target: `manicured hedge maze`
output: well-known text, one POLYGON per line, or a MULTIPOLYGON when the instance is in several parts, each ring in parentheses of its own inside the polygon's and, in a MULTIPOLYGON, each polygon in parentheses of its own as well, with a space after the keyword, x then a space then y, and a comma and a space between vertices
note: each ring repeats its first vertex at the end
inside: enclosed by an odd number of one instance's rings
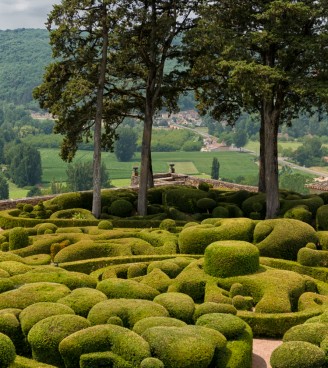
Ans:
POLYGON ((70 193, 37 205, 19 205, 18 209, 0 212, 0 224, 5 230, 0 233, 0 366, 13 368, 30 367, 94 368, 106 366, 120 368, 170 368, 213 367, 250 368, 252 364, 252 338, 260 336, 283 338, 283 344, 273 352, 271 362, 272 368, 325 367, 328 356, 328 233, 326 223, 326 196, 303 197, 295 193, 281 192, 281 218, 264 221, 265 201, 264 195, 245 192, 221 192, 202 184, 202 189, 174 187, 154 188, 149 193, 149 215, 142 218, 135 215, 136 194, 128 190, 103 192, 102 220, 96 220, 90 212, 91 201, 89 193, 70 193))

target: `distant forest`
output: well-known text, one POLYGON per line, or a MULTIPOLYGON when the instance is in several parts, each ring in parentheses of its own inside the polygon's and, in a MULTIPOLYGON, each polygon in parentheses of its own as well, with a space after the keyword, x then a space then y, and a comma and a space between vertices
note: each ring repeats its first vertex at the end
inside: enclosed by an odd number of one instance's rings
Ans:
POLYGON ((45 66, 49 64, 51 60, 51 49, 49 43, 49 36, 47 30, 35 29, 18 29, 12 30, 0 31, 0 101, 12 102, 17 105, 25 105, 37 106, 32 97, 32 89, 41 83, 45 66))

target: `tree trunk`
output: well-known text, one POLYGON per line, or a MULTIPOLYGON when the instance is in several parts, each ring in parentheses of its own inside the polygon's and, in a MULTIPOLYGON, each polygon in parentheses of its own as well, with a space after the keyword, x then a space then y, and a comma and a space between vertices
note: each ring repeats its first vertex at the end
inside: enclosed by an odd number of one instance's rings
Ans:
POLYGON ((142 216, 147 215, 147 192, 149 181, 149 176, 152 175, 151 168, 151 146, 152 124, 152 115, 148 110, 145 115, 143 134, 141 154, 141 167, 139 183, 138 202, 138 214, 142 216))
POLYGON ((261 122, 259 134, 260 140, 259 164, 259 174, 258 191, 264 193, 266 192, 266 188, 265 161, 265 149, 264 132, 264 128, 265 124, 263 115, 262 117, 261 115, 261 122))
POLYGON ((97 91, 96 110, 95 122, 94 127, 94 143, 93 166, 93 191, 92 212, 95 217, 99 219, 101 212, 101 128, 103 109, 103 98, 105 81, 107 62, 108 36, 108 28, 106 24, 107 16, 106 5, 104 5, 103 10, 102 24, 103 26, 103 41, 101 62, 99 66, 99 75, 97 91))
POLYGON ((279 210, 279 195, 278 172, 277 140, 278 130, 278 122, 275 118, 276 115, 271 101, 266 101, 268 102, 264 102, 264 108, 263 112, 264 116, 264 133, 265 155, 265 175, 266 197, 266 219, 269 219, 277 217, 279 210))

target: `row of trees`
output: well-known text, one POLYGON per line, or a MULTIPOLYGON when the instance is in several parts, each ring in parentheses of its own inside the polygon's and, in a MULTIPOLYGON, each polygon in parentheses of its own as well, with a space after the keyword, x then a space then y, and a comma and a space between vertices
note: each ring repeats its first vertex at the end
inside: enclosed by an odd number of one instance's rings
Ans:
POLYGON ((179 94, 188 89, 195 89, 200 111, 209 114, 218 121, 224 120, 232 126, 243 112, 260 115, 260 163, 259 190, 267 194, 267 218, 276 217, 279 208, 278 181, 277 138, 279 125, 283 123, 290 124, 294 118, 304 111, 311 113, 316 105, 322 110, 327 107, 327 79, 328 47, 327 30, 328 6, 324 0, 313 1, 258 0, 253 2, 234 0, 213 1, 157 0, 62 0, 61 5, 55 5, 49 16, 47 25, 50 32, 52 50, 55 61, 47 67, 42 85, 33 92, 42 107, 47 109, 57 118, 55 131, 64 135, 61 156, 68 161, 72 159, 81 139, 93 137, 95 143, 94 164, 94 194, 93 213, 98 217, 100 213, 100 146, 111 150, 116 135, 115 130, 125 117, 133 117, 143 121, 142 159, 138 201, 138 211, 140 215, 146 214, 147 202, 147 187, 152 186, 151 143, 154 114, 161 109, 176 110, 179 94), (167 66, 171 60, 179 61, 181 68, 171 69, 167 66), (182 37, 182 42, 177 42, 177 37, 182 37))

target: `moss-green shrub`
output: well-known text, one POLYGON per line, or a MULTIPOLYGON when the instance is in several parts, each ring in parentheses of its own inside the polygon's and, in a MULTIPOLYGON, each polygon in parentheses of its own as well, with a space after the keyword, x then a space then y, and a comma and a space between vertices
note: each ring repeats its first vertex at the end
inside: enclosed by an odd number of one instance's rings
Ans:
POLYGON ((74 219, 75 220, 96 220, 96 219, 90 211, 83 208, 79 208, 73 207, 74 208, 65 209, 54 212, 50 217, 50 219, 71 219, 73 224, 74 219))
POLYGON ((15 284, 17 286, 32 283, 45 282, 49 282, 61 284, 66 285, 70 290, 78 288, 85 287, 95 288, 97 283, 95 279, 91 276, 83 273, 73 271, 69 272, 59 267, 49 266, 39 266, 39 267, 23 274, 12 276, 11 279, 15 284))
POLYGON ((315 267, 327 267, 328 265, 328 251, 321 251, 313 249, 311 249, 308 247, 304 247, 299 250, 297 256, 297 262, 304 266, 315 267))
POLYGON ((162 293, 166 292, 169 286, 171 285, 172 281, 169 276, 160 269, 156 268, 154 268, 151 272, 144 276, 140 282, 142 284, 148 285, 149 286, 157 290, 161 293, 162 293))
POLYGON ((98 290, 90 288, 85 288, 81 287, 83 288, 78 288, 74 290, 68 295, 58 300, 57 303, 60 303, 70 307, 76 314, 84 317, 88 317, 87 316, 91 308, 98 303, 107 299, 106 295, 98 290))
POLYGON ((273 368, 323 368, 325 363, 325 354, 323 350, 316 346, 310 343, 302 341, 292 341, 284 343, 275 349, 272 354, 270 359, 270 363, 273 368))
POLYGON ((274 219, 272 220, 265 220, 258 223, 254 230, 254 243, 259 248, 261 256, 286 259, 289 260, 296 260, 298 251, 308 243, 311 242, 317 243, 318 238, 314 229, 310 225, 300 221, 292 219, 274 219))
POLYGON ((64 314, 60 315, 54 315, 41 320, 34 325, 30 330, 28 334, 28 341, 31 346, 32 351, 32 355, 34 359, 48 364, 52 364, 61 367, 65 366, 64 365, 58 348, 61 341, 66 337, 77 331, 90 327, 90 322, 83 317, 69 314, 64 314))
POLYGON ((92 193, 90 192, 88 193, 84 192, 85 193, 80 192, 76 192, 72 193, 64 193, 48 201, 44 202, 46 208, 55 205, 59 207, 59 209, 85 208, 90 209, 91 209, 92 197, 92 193))
POLYGON ((106 351, 102 352, 85 354, 81 355, 80 360, 80 368, 84 368, 105 367, 113 367, 128 368, 132 368, 132 365, 124 359, 119 356, 120 355, 115 354, 110 351, 106 351))
POLYGON ((147 317, 149 318, 144 318, 140 320, 134 325, 133 330, 135 332, 140 335, 141 335, 149 328, 160 326, 173 327, 183 327, 187 325, 186 323, 178 319, 170 317, 147 317))
POLYGON ((206 302, 196 306, 194 314, 193 313, 193 318, 194 322, 196 322, 198 318, 204 315, 212 313, 223 313, 236 315, 237 314, 237 310, 233 305, 229 304, 218 303, 212 302, 206 302))
POLYGON ((186 213, 194 213, 197 207, 197 201, 208 196, 207 192, 197 189, 183 188, 179 187, 181 188, 173 189, 170 188, 163 193, 163 204, 169 207, 173 206, 179 210, 186 213))
POLYGON ((32 204, 30 204, 26 203, 25 205, 24 203, 22 210, 25 212, 29 212, 29 213, 33 211, 34 208, 32 204))
POLYGON ((65 305, 60 304, 53 302, 39 302, 31 305, 22 310, 20 314, 19 313, 19 318, 22 330, 25 336, 27 337, 28 333, 33 326, 38 322, 43 319, 55 315, 66 314, 70 314, 74 315, 75 314, 73 309, 65 305))
POLYGON ((198 189, 203 191, 208 192, 209 190, 209 189, 213 188, 213 185, 209 183, 205 182, 200 182, 198 185, 198 189))
POLYGON ((206 273, 215 277, 228 277, 255 273, 259 267, 259 252, 256 246, 250 243, 242 241, 219 241, 211 244, 205 249, 204 262, 204 268, 206 273))
POLYGON ((15 347, 13 343, 10 338, 6 335, 2 333, 0 333, 0 366, 4 368, 8 367, 14 362, 16 355, 15 347))
POLYGON ((110 351, 128 362, 134 367, 139 367, 142 360, 151 356, 149 345, 142 337, 132 331, 123 327, 112 325, 101 325, 99 326, 94 326, 74 333, 62 340, 59 346, 59 350, 65 363, 65 368, 74 368, 79 366, 80 357, 84 354, 95 352, 99 352, 110 351))
POLYGON ((144 359, 141 363, 140 368, 163 368, 165 367, 163 362, 160 360, 156 358, 155 358, 152 357, 144 359))
POLYGON ((37 234, 39 235, 44 234, 47 230, 49 234, 49 230, 52 232, 50 233, 55 233, 57 229, 57 226, 55 224, 51 223, 43 223, 41 224, 36 226, 37 230, 37 234))
POLYGON ((317 211, 323 204, 324 206, 324 202, 320 196, 316 195, 311 195, 310 197, 293 200, 289 200, 285 199, 281 201, 280 214, 283 215, 286 211, 290 209, 298 206, 303 205, 307 206, 313 217, 315 217, 317 211))
POLYGON ((314 323, 308 323, 295 326, 290 329, 284 334, 283 339, 284 342, 291 341, 305 341, 315 345, 320 346, 322 340, 328 336, 328 323, 312 322, 314 323))
POLYGON ((160 326, 147 329, 141 336, 149 343, 153 355, 160 359, 164 364, 165 367, 169 367, 190 368, 194 367, 201 368, 207 368, 211 363, 217 354, 225 348, 226 344, 226 340, 224 336, 217 331, 199 326, 173 327, 167 327, 160 326))
POLYGON ((9 251, 9 242, 5 242, 1 243, 1 251, 5 252, 9 251))
POLYGON ((211 212, 217 205, 217 203, 214 199, 208 198, 200 198, 196 203, 197 208, 203 211, 211 212))
POLYGON ((20 326, 19 320, 15 314, 10 312, 10 309, 7 309, 7 312, 1 313, 0 316, 0 333, 2 333, 8 336, 14 344, 16 349, 16 352, 21 354, 21 353, 25 352, 25 344, 24 340, 20 326))
POLYGON ((81 355, 80 359, 80 363, 79 367, 82 368, 106 367, 132 368, 132 365, 124 359, 120 357, 120 356, 109 351, 102 352, 90 353, 81 355))
POLYGON ((175 231, 176 227, 176 222, 172 219, 164 219, 160 224, 159 228, 163 230, 171 231, 175 231))
POLYGON ((229 211, 226 207, 222 206, 217 206, 213 209, 212 213, 212 217, 215 218, 228 218, 230 214, 229 215, 229 211))
POLYGON ((200 316, 197 320, 196 323, 197 326, 202 326, 206 327, 211 328, 220 332, 229 340, 237 338, 238 336, 242 334, 246 327, 246 323, 240 318, 236 316, 231 314, 219 313, 211 313, 200 316))
POLYGON ((147 269, 148 265, 145 263, 138 263, 129 265, 127 271, 127 278, 132 278, 146 275, 147 273, 147 269))
POLYGON ((328 215, 328 205, 326 204, 318 208, 316 215, 316 226, 317 230, 328 230, 328 219, 327 221, 328 215))
POLYGON ((241 205, 241 208, 245 215, 249 217, 252 212, 254 212, 259 213, 260 217, 264 218, 266 210, 266 195, 262 193, 261 193, 250 196, 243 201, 241 205))
POLYGON ((235 204, 240 207, 241 207, 242 203, 249 197, 254 195, 254 193, 251 193, 245 190, 233 191, 224 191, 216 189, 211 189, 209 192, 209 196, 219 202, 231 203, 235 204))
POLYGON ((126 280, 122 279, 107 279, 99 282, 96 289, 102 292, 109 298, 121 298, 138 299, 142 299, 153 300, 159 293, 157 290, 149 286, 142 284, 130 279, 126 280))
POLYGON ((98 229, 105 230, 111 230, 113 229, 113 225, 111 221, 107 220, 104 220, 100 221, 98 225, 98 229))
POLYGON ((235 295, 232 299, 232 303, 235 308, 239 310, 250 310, 253 308, 254 302, 252 297, 250 297, 239 295, 235 295))
POLYGON ((49 265, 51 262, 51 256, 48 254, 40 254, 36 255, 33 255, 25 257, 24 256, 24 260, 27 265, 34 266, 45 265, 49 265))
POLYGON ((182 266, 181 268, 174 260, 164 260, 160 261, 155 261, 151 262, 148 266, 147 271, 148 274, 152 272, 153 270, 158 269, 159 269, 171 278, 175 278, 182 270, 182 266))
POLYGON ((67 286, 59 284, 46 282, 38 282, 36 283, 23 285, 15 290, 11 290, 4 292, 2 292, 0 300, 0 309, 9 308, 16 308, 23 309, 30 305, 38 302, 45 301, 54 302, 61 298, 70 293, 70 290, 67 286))
POLYGON ((195 304, 193 300, 190 296, 183 293, 173 292, 167 292, 169 293, 160 294, 154 298, 154 302, 155 302, 161 305, 168 311, 170 316, 178 319, 183 321, 187 323, 191 323, 195 308, 195 304))
POLYGON ((109 210, 110 214, 120 217, 127 217, 131 215, 133 210, 133 206, 132 203, 125 199, 117 199, 110 205, 109 210))
POLYGON ((56 368, 55 366, 46 364, 44 363, 36 362, 35 360, 20 356, 17 355, 15 360, 11 367, 9 368, 56 368))
POLYGON ((104 324, 108 321, 108 319, 114 316, 121 318, 125 327, 132 328, 136 322, 144 318, 153 317, 168 317, 169 315, 168 311, 162 306, 152 301, 137 299, 126 299, 123 298, 119 299, 111 299, 98 303, 92 307, 88 315, 88 318, 93 325, 104 324))
POLYGON ((210 219, 206 220, 200 225, 184 228, 179 235, 178 241, 180 253, 185 254, 203 254, 207 246, 215 241, 226 240, 242 240, 252 242, 253 236, 253 231, 255 226, 255 222, 246 218, 237 218, 235 219, 216 219, 210 219), (210 220, 215 221, 215 225, 211 224, 210 220))
POLYGON ((301 205, 299 206, 297 206, 290 209, 285 212, 283 217, 285 218, 289 218, 299 220, 307 223, 310 224, 312 223, 312 213, 308 210, 307 206, 301 205))
POLYGON ((237 205, 232 204, 228 204, 224 207, 228 210, 229 214, 229 216, 227 217, 233 218, 244 217, 244 213, 243 212, 237 205))
POLYGON ((16 275, 23 274, 33 269, 32 267, 28 265, 21 262, 13 261, 4 261, 0 262, 0 269, 5 270, 11 276, 16 275))
POLYGON ((9 233, 9 248, 10 250, 14 250, 26 247, 29 243, 29 240, 28 235, 25 229, 21 227, 14 227, 9 233))

